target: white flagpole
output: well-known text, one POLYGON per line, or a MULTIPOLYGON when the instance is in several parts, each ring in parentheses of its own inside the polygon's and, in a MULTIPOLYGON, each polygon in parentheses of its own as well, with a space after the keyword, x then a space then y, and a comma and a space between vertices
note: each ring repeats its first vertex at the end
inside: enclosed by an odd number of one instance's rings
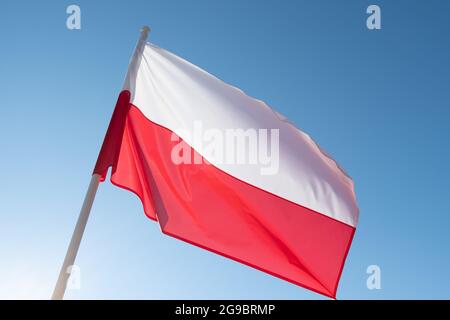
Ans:
POLYGON ((56 284, 52 297, 53 300, 62 300, 66 289, 67 281, 70 275, 69 267, 73 266, 78 250, 90 213, 100 181, 100 175, 96 174, 93 174, 84 200, 72 237, 56 284))
MULTIPOLYGON (((76 224, 63 264, 52 296, 52 300, 59 300, 63 299, 70 273, 70 269, 74 264, 75 260, 81 241, 89 216, 96 194, 100 181, 100 175, 96 174, 93 174, 76 224)), ((145 44, 150 29, 145 25, 141 30, 141 35, 135 51, 134 57, 140 52, 145 44)))

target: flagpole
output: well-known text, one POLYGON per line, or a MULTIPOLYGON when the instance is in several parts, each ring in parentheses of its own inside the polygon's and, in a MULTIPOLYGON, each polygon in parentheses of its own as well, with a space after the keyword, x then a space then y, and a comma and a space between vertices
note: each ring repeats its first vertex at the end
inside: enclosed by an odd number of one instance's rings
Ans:
MULTIPOLYGON (((81 241, 89 216, 98 188, 100 181, 100 175, 93 173, 89 186, 84 199, 83 203, 71 240, 62 266, 59 275, 52 297, 52 300, 59 300, 63 299, 70 274, 70 269, 74 264, 81 241)), ((141 35, 133 57, 141 50, 146 41, 150 29, 146 25, 140 29, 141 35)))
POLYGON ((77 221, 69 246, 53 293, 52 300, 59 300, 63 299, 68 279, 70 275, 70 267, 73 266, 89 216, 100 181, 100 175, 96 174, 93 174, 77 221))

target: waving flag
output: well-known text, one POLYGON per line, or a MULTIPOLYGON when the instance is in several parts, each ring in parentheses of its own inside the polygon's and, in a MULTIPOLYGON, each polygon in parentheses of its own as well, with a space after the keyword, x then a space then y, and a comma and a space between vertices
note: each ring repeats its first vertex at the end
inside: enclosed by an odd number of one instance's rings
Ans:
POLYGON ((104 181, 109 167, 112 167, 111 180, 113 184, 133 192, 140 198, 146 215, 160 224, 162 232, 169 235, 330 297, 335 297, 338 283, 357 223, 358 213, 352 181, 331 157, 326 154, 311 138, 263 102, 248 96, 243 92, 170 52, 149 43, 143 43, 137 50, 131 61, 123 90, 119 98, 94 171, 104 181), (244 157, 231 153, 226 137, 241 138, 241 151, 247 152, 244 157), (251 138, 256 138, 257 146, 250 146, 251 138), (267 161, 259 161, 264 154, 267 161))

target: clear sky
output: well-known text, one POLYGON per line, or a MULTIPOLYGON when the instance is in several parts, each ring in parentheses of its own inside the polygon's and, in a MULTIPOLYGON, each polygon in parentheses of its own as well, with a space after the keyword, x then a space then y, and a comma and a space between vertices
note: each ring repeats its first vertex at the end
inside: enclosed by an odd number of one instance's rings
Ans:
MULTIPOLYGON (((147 24, 152 28, 150 41, 175 53, 269 104, 313 137, 354 178, 360 210, 360 222, 345 266, 338 293, 339 299, 450 298, 450 87, 450 1, 205 1, 129 1, 2 1, 0 8, 0 120, 0 298, 49 298, 65 254, 103 137, 142 25, 147 24), (369 31, 366 27, 366 7, 378 3, 382 14, 382 30, 369 31), (81 7, 81 30, 67 30, 66 9, 72 3, 81 7), (366 268, 373 263, 381 268, 381 290, 368 290, 366 268)), ((105 182, 100 187, 76 262, 81 271, 81 289, 68 291, 66 297, 72 299, 108 298, 277 299, 323 299, 319 295, 227 259, 163 235, 156 224, 145 217, 141 205, 135 195, 105 182)))

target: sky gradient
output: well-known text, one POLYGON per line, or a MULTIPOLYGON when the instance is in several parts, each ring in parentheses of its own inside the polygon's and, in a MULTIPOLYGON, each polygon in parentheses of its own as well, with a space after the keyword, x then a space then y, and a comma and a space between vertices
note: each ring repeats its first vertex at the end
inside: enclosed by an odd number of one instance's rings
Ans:
MULTIPOLYGON (((338 289, 337 299, 369 299, 450 298, 450 160, 450 62, 449 25, 450 1, 210 1, 3 1, 0 13, 0 86, 1 90, 0 125, 0 298, 49 298, 54 287, 115 102, 122 86, 128 63, 143 24, 152 28, 149 41, 175 53, 225 81, 266 102, 314 138, 353 178, 360 210, 360 220, 338 289), (371 4, 380 5, 382 14, 382 30, 371 31, 366 28, 366 7, 371 4), (67 30, 66 9, 72 3, 81 7, 81 30, 67 30), (381 290, 368 290, 366 268, 373 264, 381 266, 381 290)), ((163 235, 157 224, 146 218, 137 197, 106 182, 100 185, 76 262, 81 271, 81 289, 67 291, 67 299, 325 299, 319 295, 222 257, 163 235)))

